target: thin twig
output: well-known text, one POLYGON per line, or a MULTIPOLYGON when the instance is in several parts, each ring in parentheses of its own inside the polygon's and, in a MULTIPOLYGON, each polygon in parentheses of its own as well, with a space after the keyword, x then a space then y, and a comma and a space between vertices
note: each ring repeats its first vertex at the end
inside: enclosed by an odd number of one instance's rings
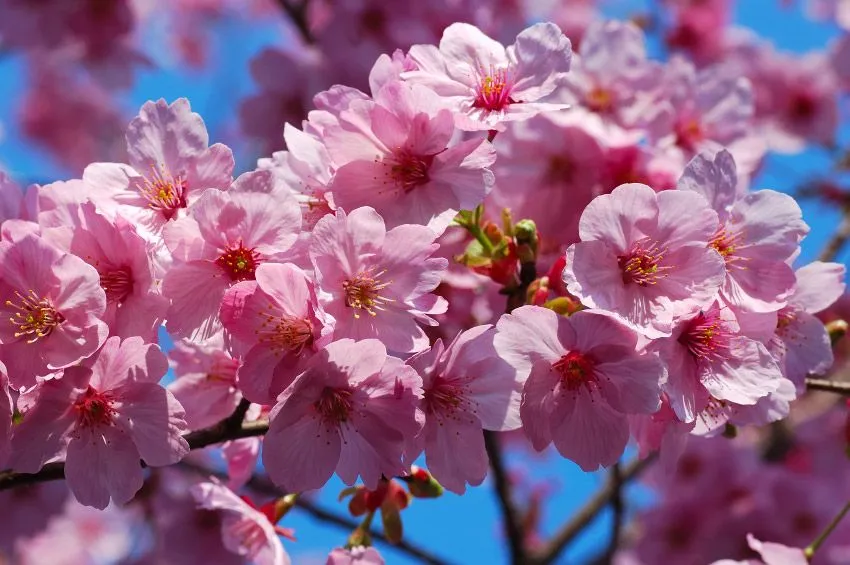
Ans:
POLYGON ((512 565, 525 565, 527 558, 522 521, 514 501, 509 477, 503 460, 501 446, 495 432, 484 430, 485 448, 488 454, 494 483, 494 487, 501 510, 509 546, 512 565))
POLYGON ((599 513, 617 497, 622 487, 640 475, 654 460, 655 456, 650 456, 644 459, 635 459, 622 468, 618 481, 613 481, 610 476, 604 486, 593 495, 591 499, 564 524, 556 533, 551 540, 532 556, 532 562, 541 565, 552 563, 569 544, 597 517, 599 513))
POLYGON ((822 379, 810 378, 806 378, 805 382, 807 390, 813 390, 831 392, 844 395, 850 395, 850 382, 841 382, 822 379))
POLYGON ((843 213, 841 222, 825 246, 819 258, 822 261, 833 261, 841 252, 850 237, 850 214, 845 210, 843 213))
POLYGON ((610 469, 609 477, 613 490, 611 501, 611 506, 613 511, 611 533, 608 547, 604 555, 604 562, 606 565, 611 563, 615 555, 620 543, 625 515, 625 503, 623 495, 623 486, 622 470, 619 462, 610 469))
POLYGON ((299 3, 295 4, 290 0, 278 0, 278 3, 298 31, 302 39, 306 44, 311 45, 317 42, 311 33, 307 19, 307 9, 309 4, 309 0, 303 0, 299 3))
MULTIPOLYGON (((243 400, 232 415, 218 423, 207 428, 188 433, 184 437, 192 450, 198 449, 232 440, 263 435, 268 431, 269 423, 266 419, 252 422, 242 422, 249 403, 243 400)), ((64 479, 65 475, 64 471, 65 465, 64 461, 47 463, 36 473, 18 473, 10 471, 0 472, 0 491, 24 485, 64 479)), ((144 462, 140 462, 141 466, 145 466, 144 462)))

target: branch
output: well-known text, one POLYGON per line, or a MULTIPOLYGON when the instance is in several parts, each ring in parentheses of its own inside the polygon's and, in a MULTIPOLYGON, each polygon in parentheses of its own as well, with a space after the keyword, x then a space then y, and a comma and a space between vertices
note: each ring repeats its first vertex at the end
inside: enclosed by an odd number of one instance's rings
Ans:
POLYGON ((525 546, 525 539, 522 522, 512 496, 510 481, 504 463, 500 444, 495 432, 484 430, 484 436, 485 448, 488 454, 494 482, 494 487, 500 506, 510 550, 511 562, 515 565, 524 565, 527 561, 525 546))
POLYGON ((825 246, 819 258, 822 261, 834 261, 850 238, 850 214, 844 210, 841 222, 825 246))
POLYGON ((620 494, 622 486, 639 476, 655 459, 655 455, 642 459, 635 459, 622 468, 617 481, 609 477, 604 486, 577 512, 563 525, 549 542, 538 552, 532 556, 532 562, 541 565, 546 565, 555 561, 559 555, 598 515, 607 505, 613 503, 620 494))
POLYGON ((309 28, 309 24, 307 20, 307 11, 309 0, 303 0, 299 3, 295 4, 290 0, 278 0, 278 4, 286 14, 299 33, 304 42, 309 45, 315 44, 316 41, 309 28))
MULTIPOLYGON (((263 435, 268 431, 269 422, 265 420, 250 422, 241 422, 250 404, 244 398, 232 415, 218 423, 210 427, 185 434, 184 437, 187 441, 191 450, 199 449, 226 441, 263 435)), ((10 471, 0 471, 0 491, 19 486, 64 479, 65 475, 64 471, 65 465, 64 461, 46 463, 37 473, 18 473, 10 471)), ((146 466, 144 462, 140 462, 142 467, 146 466)))
POLYGON ((623 494, 623 483, 622 470, 619 461, 610 470, 609 478, 613 491, 611 500, 611 504, 613 512, 611 534, 608 547, 604 554, 603 563, 607 565, 612 562, 620 543, 625 515, 625 506, 623 494))
POLYGON ((850 382, 840 382, 823 379, 810 378, 806 378, 805 382, 807 390, 813 390, 831 392, 844 395, 850 395, 850 382))

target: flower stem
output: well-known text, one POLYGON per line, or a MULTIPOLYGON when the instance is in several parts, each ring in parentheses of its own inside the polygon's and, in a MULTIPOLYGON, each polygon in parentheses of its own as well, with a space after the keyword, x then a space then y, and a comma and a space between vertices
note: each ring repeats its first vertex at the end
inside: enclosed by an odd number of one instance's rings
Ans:
POLYGON ((806 556, 810 561, 814 554, 825 541, 838 525, 844 517, 850 510, 850 502, 848 502, 824 530, 804 551, 806 556))

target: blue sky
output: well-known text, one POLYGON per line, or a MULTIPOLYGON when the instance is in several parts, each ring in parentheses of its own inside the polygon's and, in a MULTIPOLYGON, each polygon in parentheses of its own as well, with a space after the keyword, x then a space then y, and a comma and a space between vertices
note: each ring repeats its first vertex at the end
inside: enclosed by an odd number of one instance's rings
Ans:
MULTIPOLYGON (((275 37, 275 25, 265 24, 251 34, 240 33, 233 24, 219 24, 214 31, 232 39, 219 43, 219 50, 211 57, 218 62, 213 69, 198 73, 167 66, 141 73, 134 89, 122 95, 121 102, 129 116, 146 100, 163 97, 169 101, 185 95, 206 121, 213 140, 226 142, 226 132, 235 125, 235 106, 239 99, 253 89, 245 61, 275 37)), ((507 561, 499 530, 497 506, 489 482, 480 487, 471 489, 463 497, 447 494, 440 500, 417 500, 403 514, 405 528, 411 539, 455 563, 484 563, 497 565, 507 561)), ((67 173, 51 161, 47 155, 22 140, 11 117, 24 91, 22 59, 8 55, 0 55, 0 120, 5 130, 0 142, 0 163, 18 180, 47 182, 67 177, 67 173)), ((736 20, 772 41, 783 50, 799 52, 821 48, 837 35, 837 29, 831 25, 812 22, 802 18, 799 6, 780 10, 778 0, 739 0, 736 20)), ((533 479, 552 482, 554 490, 546 511, 544 528, 553 531, 604 480, 604 474, 584 474, 572 463, 549 454, 537 458, 520 451, 513 462, 533 479)), ((814 149, 793 157, 771 156, 755 187, 790 191, 803 180, 832 166, 826 151, 814 149)), ((319 524, 306 516, 295 511, 283 524, 295 528, 299 542, 286 544, 298 563, 323 563, 328 548, 344 543, 346 532, 319 524)), ((804 244, 802 260, 815 258, 838 218, 837 211, 811 202, 802 202, 805 217, 813 229, 804 244)), ((607 540, 608 515, 603 515, 562 558, 561 563, 576 563, 595 553, 607 540)), ((332 507, 342 486, 335 478, 320 494, 319 501, 332 507)), ((390 564, 415 563, 402 554, 381 547, 390 564)), ((238 153, 240 172, 250 168, 249 155, 238 153)), ((161 48, 150 53, 156 61, 168 61, 167 53, 161 48)), ((610 4, 623 14, 625 4, 611 0, 610 4)), ((644 493, 636 498, 645 504, 650 498, 644 493)), ((843 128, 841 141, 848 142, 847 128, 843 128)), ((633 7, 641 2, 625 2, 633 7)))

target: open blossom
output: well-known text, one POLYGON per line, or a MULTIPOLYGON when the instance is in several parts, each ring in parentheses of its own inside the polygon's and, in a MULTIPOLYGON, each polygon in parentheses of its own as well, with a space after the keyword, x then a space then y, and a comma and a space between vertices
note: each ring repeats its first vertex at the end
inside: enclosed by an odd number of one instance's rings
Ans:
POLYGON ((685 422, 693 422, 698 413, 716 401, 725 401, 745 405, 753 405, 760 399, 777 390, 782 378, 781 370, 763 344, 739 334, 739 329, 730 310, 716 303, 678 321, 670 337, 655 340, 650 346, 668 366, 669 376, 664 388, 672 407, 680 419, 685 422))
POLYGON ((422 407, 425 414, 425 426, 421 439, 428 469, 443 486, 454 492, 463 493, 467 484, 478 485, 485 479, 488 468, 488 459, 481 430, 504 431, 520 428, 519 410, 521 383, 514 368, 499 358, 493 346, 494 328, 484 325, 462 332, 446 347, 439 338, 432 347, 407 360, 407 364, 413 367, 423 379, 423 398, 422 407))
POLYGON ((109 330, 103 319, 106 303, 106 297, 96 270, 76 256, 64 254, 35 235, 29 235, 14 243, 0 242, 0 344, 0 358, 8 369, 11 386, 16 389, 30 387, 36 383, 36 377, 43 377, 60 369, 71 366, 90 355, 105 342, 109 330))
POLYGON ((156 345, 144 344, 138 336, 121 341, 119 337, 110 337, 99 352, 83 364, 65 369, 62 378, 45 381, 39 385, 37 400, 14 429, 12 467, 21 472, 35 473, 47 462, 65 449, 65 474, 69 488, 80 503, 102 509, 112 500, 119 504, 127 503, 142 486, 143 478, 140 459, 150 466, 173 465, 189 451, 189 445, 181 435, 186 429, 182 407, 169 392, 158 384, 168 367, 167 360, 156 345))
POLYGON ((802 210, 792 197, 770 190, 759 190, 738 196, 735 161, 730 153, 722 149, 712 158, 710 153, 698 154, 686 167, 678 183, 678 189, 700 193, 718 214, 720 225, 709 244, 723 256, 727 274, 722 291, 723 300, 736 308, 758 312, 771 312, 783 307, 796 282, 793 270, 787 263, 799 252, 799 243, 810 229, 802 219, 802 210))
POLYGON ((207 189, 227 190, 231 184, 234 161, 230 149, 220 143, 209 147, 207 131, 200 116, 192 112, 187 99, 181 98, 169 105, 163 100, 146 102, 128 127, 126 136, 129 165, 114 163, 95 163, 85 168, 83 178, 99 197, 98 203, 108 212, 116 211, 156 233, 168 222, 185 214, 185 209, 207 189))
POLYGON ((257 267, 262 263, 280 260, 297 239, 301 224, 300 209, 291 194, 282 187, 271 171, 255 171, 240 175, 229 192, 208 190, 191 206, 188 216, 171 223, 164 231, 164 239, 174 260, 163 281, 163 294, 171 300, 167 325, 169 332, 174 336, 208 338, 221 329, 218 313, 223 295, 229 287, 241 281, 254 280, 257 267))
POLYGON ((628 184, 617 188, 610 194, 597 197, 585 209, 578 224, 581 242, 571 245, 567 252, 567 263, 563 276, 569 292, 578 297, 586 306, 611 311, 624 321, 649 337, 659 337, 670 334, 674 317, 692 309, 708 305, 714 298, 724 280, 725 270, 722 256, 708 244, 719 228, 717 215, 700 195, 682 191, 664 191, 658 194, 646 185, 628 184))
POLYGON ((448 302, 432 293, 448 265, 446 258, 431 257, 438 247, 434 242, 435 234, 426 227, 418 225, 401 225, 387 232, 383 220, 372 208, 362 207, 347 214, 341 210, 320 220, 314 229, 310 252, 319 291, 319 298, 325 312, 334 319, 334 337, 379 338, 390 351, 401 353, 421 351, 428 346, 428 339, 419 324, 433 326, 438 323, 430 316, 445 313, 448 302))
POLYGON ((385 561, 378 551, 373 547, 356 546, 348 548, 336 548, 331 551, 325 565, 384 565, 385 561))
POLYGON ((805 378, 810 374, 821 374, 833 365, 833 354, 831 341, 824 325, 813 315, 831 306, 845 291, 846 266, 836 263, 813 262, 796 271, 797 285, 786 306, 777 312, 771 320, 775 320, 775 330, 768 342, 768 349, 783 369, 783 374, 802 389, 805 378))
POLYGON ((268 513, 256 508, 225 486, 214 480, 191 486, 191 493, 201 508, 222 513, 221 534, 224 545, 229 551, 241 556, 257 565, 287 565, 291 562, 278 536, 279 533, 288 533, 276 527, 273 522, 273 509, 268 513))
POLYGON ((403 224, 425 224, 439 235, 444 231, 459 210, 474 208, 482 202, 495 180, 488 167, 495 161, 495 151, 489 142, 480 138, 472 139, 449 146, 455 130, 452 112, 444 108, 438 96, 424 86, 395 82, 386 83, 375 95, 374 101, 353 101, 347 110, 339 115, 339 125, 325 130, 324 141, 337 168, 331 187, 335 204, 349 211, 361 206, 371 206, 381 215, 390 228, 403 224))
POLYGON ((417 66, 417 70, 402 73, 403 79, 427 86, 433 90, 457 111, 457 127, 466 130, 485 130, 500 129, 504 121, 525 120, 541 112, 563 110, 569 105, 546 100, 562 84, 570 68, 571 56, 571 42, 554 23, 539 23, 523 30, 517 37, 515 43, 506 48, 474 26, 466 23, 454 23, 445 29, 439 47, 431 45, 413 45, 408 55, 417 66))
POLYGON ((637 352, 639 334, 605 313, 584 310, 566 318, 548 309, 535 306, 524 306, 500 318, 494 343, 497 353, 512 364, 521 378, 526 378, 520 411, 523 429, 536 450, 541 451, 553 442, 561 455, 575 462, 586 472, 616 463, 623 453, 629 438, 628 414, 652 414, 660 408, 660 386, 664 378, 664 367, 656 356, 637 352))
POLYGON ((100 276, 100 284, 106 295, 106 309, 103 320, 109 325, 111 335, 122 337, 140 336, 147 342, 155 342, 158 328, 165 318, 168 302, 161 294, 156 283, 156 272, 152 245, 138 234, 134 226, 120 215, 116 215, 111 221, 96 211, 94 205, 88 202, 79 206, 80 225, 75 228, 70 243, 70 251, 94 267, 100 276))
POLYGON ((330 341, 332 328, 318 303, 313 283, 302 270, 290 264, 263 264, 256 269, 256 281, 247 281, 234 286, 225 294, 221 309, 221 318, 225 328, 232 337, 232 346, 243 358, 238 374, 240 391, 252 402, 271 405, 301 370, 301 364, 330 341))
POLYGON ((295 493, 322 487, 334 472, 348 485, 352 485, 359 476, 368 490, 375 490, 382 476, 390 477, 406 473, 403 458, 422 426, 422 415, 418 407, 422 394, 422 382, 415 370, 398 359, 387 356, 384 344, 374 338, 360 341, 341 339, 330 344, 309 361, 303 372, 289 388, 281 394, 270 416, 270 429, 265 438, 262 457, 265 468, 275 483, 287 492, 295 493))
POLYGON ((187 426, 193 430, 208 427, 224 419, 232 414, 242 397, 237 387, 237 371, 240 365, 240 361, 231 357, 225 350, 223 335, 218 333, 212 338, 200 343, 187 340, 177 340, 167 354, 176 378, 167 387, 184 408, 187 426))

